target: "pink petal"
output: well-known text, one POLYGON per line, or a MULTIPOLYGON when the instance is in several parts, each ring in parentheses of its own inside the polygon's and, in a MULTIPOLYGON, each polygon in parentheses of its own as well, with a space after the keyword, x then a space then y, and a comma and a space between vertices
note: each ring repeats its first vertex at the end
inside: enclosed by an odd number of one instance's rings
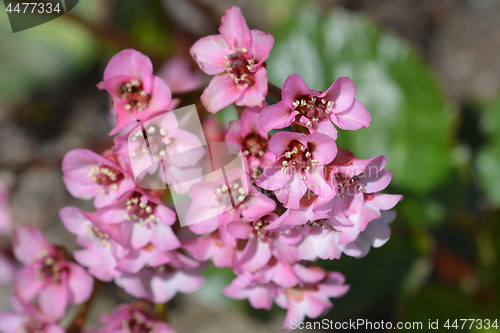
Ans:
POLYGON ((252 232, 252 228, 251 223, 242 220, 238 220, 232 222, 227 225, 227 230, 230 235, 236 238, 241 239, 248 239, 251 232, 252 232))
POLYGON ((234 80, 228 75, 216 75, 210 82, 208 87, 204 91, 201 97, 201 99, 208 112, 215 113, 231 104, 236 101, 242 92, 246 89, 247 85, 243 85, 241 88, 237 86, 234 80))
POLYGON ((255 74, 255 83, 251 86, 244 90, 242 90, 242 93, 239 97, 234 103, 239 106, 258 107, 262 107, 264 101, 267 94, 268 88, 268 81, 267 72, 265 68, 259 68, 255 74))
POLYGON ((399 201, 403 199, 403 195, 394 195, 390 194, 376 193, 373 198, 371 203, 381 210, 388 210, 393 208, 399 201))
POLYGON ((371 120, 371 115, 365 108, 361 102, 355 99, 351 106, 346 110, 342 112, 336 114, 332 113, 331 116, 332 121, 340 128, 346 130, 356 130, 362 127, 369 127, 371 120))
POLYGON ((332 305, 332 304, 329 300, 322 297, 318 297, 314 294, 307 293, 306 296, 306 301, 308 305, 307 308, 306 315, 310 318, 316 318, 324 313, 325 310, 333 306, 332 305))
POLYGON ((256 63, 259 64, 266 60, 269 56, 271 50, 274 44, 274 38, 272 34, 253 29, 251 30, 252 42, 252 56, 256 63))
POLYGON ((40 292, 38 301, 41 309, 44 314, 49 318, 56 320, 63 317, 65 313, 68 301, 68 292, 67 285, 63 282, 57 283, 50 284, 40 292))
POLYGON ((171 104, 172 98, 171 90, 165 82, 161 78, 154 76, 152 96, 151 100, 148 102, 147 109, 143 111, 138 113, 137 118, 142 120, 146 120, 153 114, 162 111, 168 110, 171 104))
MULTIPOLYGON (((241 119, 239 123, 241 124, 241 131, 240 135, 244 138, 250 134, 253 133, 257 134, 263 138, 267 139, 268 135, 266 131, 262 131, 258 123, 259 116, 262 109, 259 107, 248 107, 243 110, 240 119, 241 119)), ((267 103, 264 105, 267 106, 267 103)))
POLYGON ((278 198, 283 204, 286 208, 291 209, 300 209, 300 201, 306 192, 307 188, 304 182, 300 177, 299 173, 294 173, 290 181, 285 188, 280 189, 279 193, 275 193, 278 197, 278 198))
POLYGON ((263 173, 259 177, 256 181, 256 185, 262 188, 269 190, 276 190, 285 187, 293 175, 292 171, 288 168, 284 173, 282 170, 282 166, 280 160, 278 160, 265 169, 263 173))
POLYGON ((154 230, 151 237, 151 243, 159 249, 163 251, 170 251, 180 247, 181 245, 179 240, 176 236, 171 227, 168 226, 158 225, 154 230))
POLYGON ((327 120, 321 120, 317 122, 314 122, 312 127, 313 131, 319 133, 327 135, 336 141, 337 137, 337 131, 330 119, 325 119, 327 120))
POLYGON ((252 36, 240 8, 234 6, 226 10, 225 14, 222 18, 220 28, 219 26, 219 31, 224 38, 227 43, 233 48, 249 48, 251 44, 252 40, 252 36))
POLYGON ((15 293, 24 301, 29 302, 44 288, 46 284, 46 280, 42 280, 38 278, 37 272, 35 268, 31 266, 20 269, 15 275, 14 282, 14 289, 15 293))
POLYGON ((245 270, 251 271, 255 271, 261 268, 267 264, 272 255, 268 245, 267 248, 265 243, 254 238, 249 240, 246 246, 238 263, 238 265, 245 270))
POLYGON ((306 137, 307 142, 312 143, 313 147, 312 157, 318 161, 318 165, 325 165, 329 163, 334 160, 334 159, 337 154, 337 147, 334 139, 324 134, 318 133, 313 133, 306 137))
POLYGON ((259 127, 266 133, 273 129, 284 128, 291 125, 295 117, 290 108, 282 101, 281 101, 276 104, 268 106, 262 110, 259 116, 259 127))
MULTIPOLYGON (((311 135, 304 139, 304 135, 299 133, 284 131, 282 131, 277 133, 272 136, 269 142, 269 148, 276 156, 280 156, 287 150, 290 143, 294 140, 298 141, 304 145, 306 145, 306 143, 309 139, 311 135)), ((313 138, 319 139, 327 136, 319 134, 316 134, 313 138)))
POLYGON ((260 286, 258 286, 253 289, 253 290, 249 292, 248 298, 250 303, 253 308, 258 309, 263 309, 270 310, 273 302, 272 297, 268 289, 264 287, 260 286))
POLYGON ((304 96, 312 95, 317 93, 316 91, 309 89, 300 75, 296 74, 291 74, 286 80, 283 86, 282 95, 282 100, 286 105, 291 106, 292 102, 299 97, 304 96))
POLYGON ((13 251, 16 259, 25 265, 29 265, 41 257, 44 251, 54 252, 52 245, 48 242, 40 231, 34 226, 24 224, 15 228, 13 234, 13 251))
POLYGON ((355 88, 354 84, 350 78, 346 77, 340 77, 332 83, 332 85, 324 92, 317 97, 320 98, 324 98, 328 101, 332 101, 336 104, 331 108, 334 113, 338 113, 347 109, 353 104, 355 93, 355 88))
POLYGON ((22 326, 25 324, 26 318, 24 315, 22 315, 11 312, 0 311, 0 321, 2 326, 0 328, 0 332, 5 333, 15 333, 22 332, 23 330, 22 326))
POLYGON ((150 59, 142 53, 132 49, 126 49, 113 56, 110 60, 104 72, 104 80, 117 76, 124 75, 132 76, 140 81, 142 81, 153 73, 153 67, 150 59))
POLYGON ((307 284, 315 284, 324 279, 326 275, 325 270, 320 267, 314 266, 308 267, 298 264, 294 264, 292 269, 296 276, 303 282, 307 284))
POLYGON ((190 49, 190 53, 193 58, 198 64, 202 71, 210 75, 220 74, 226 71, 226 61, 225 56, 233 52, 230 47, 221 35, 212 35, 210 36, 204 37, 195 42, 193 46, 190 49))
POLYGON ((73 263, 68 263, 70 270, 68 278, 68 286, 70 293, 69 298, 69 302, 73 304, 81 304, 89 299, 93 289, 94 281, 92 277, 87 273, 85 269, 78 265, 73 263))

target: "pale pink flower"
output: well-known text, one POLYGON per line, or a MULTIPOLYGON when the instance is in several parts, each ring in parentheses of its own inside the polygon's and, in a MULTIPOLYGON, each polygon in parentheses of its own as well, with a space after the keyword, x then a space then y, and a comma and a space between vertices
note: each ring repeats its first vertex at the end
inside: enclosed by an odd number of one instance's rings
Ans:
POLYGON ((336 157, 337 149, 334 139, 326 135, 318 133, 307 135, 290 132, 278 132, 270 139, 269 146, 270 150, 277 156, 277 160, 267 167, 255 183, 265 189, 274 191, 278 199, 286 208, 293 209, 299 209, 300 205, 300 200, 308 189, 322 198, 332 198, 334 194, 332 189, 325 180, 323 166, 331 162, 336 157))
POLYGON ((280 287, 273 282, 263 283, 257 281, 246 275, 240 275, 233 280, 230 285, 223 289, 223 293, 228 297, 241 300, 244 299, 248 299, 253 308, 271 310, 273 300, 278 294, 280 287))
POLYGON ((215 76, 200 98, 209 112, 215 113, 234 102, 239 106, 261 107, 268 90, 267 73, 265 67, 265 61, 268 57, 274 43, 274 39, 271 34, 256 30, 250 30, 239 8, 234 6, 226 10, 219 28, 220 35, 212 35, 200 39, 190 48, 190 53, 204 72, 215 76))
POLYGON ((132 49, 126 49, 113 56, 109 62, 104 72, 104 80, 97 85, 101 89, 105 89, 110 93, 114 106, 111 112, 117 114, 118 124, 111 130, 110 135, 114 135, 119 131, 138 121, 143 121, 149 118, 158 112, 168 110, 171 105, 171 92, 169 87, 163 80, 158 77, 153 75, 153 69, 151 61, 148 57, 137 51, 132 49))
POLYGON ((63 316, 68 304, 80 304, 86 301, 90 297, 93 287, 93 279, 82 267, 65 259, 54 246, 47 241, 39 230, 32 226, 24 225, 15 228, 13 236, 13 250, 15 258, 26 266, 16 273, 14 291, 23 302, 30 302, 38 295, 38 303, 46 318, 57 319, 63 316))
POLYGON ((89 333, 124 333, 128 332, 133 333, 144 333, 148 332, 161 333, 175 333, 175 331, 167 324, 159 319, 152 309, 144 303, 133 303, 129 304, 123 304, 119 306, 111 314, 100 316, 100 322, 105 326, 97 330, 87 331, 89 333))
POLYGON ((304 267, 294 271, 300 275, 304 282, 303 284, 291 288, 287 288, 283 291, 275 298, 275 302, 282 308, 288 309, 283 328, 287 330, 291 329, 291 321, 302 322, 306 316, 310 318, 316 318, 321 315, 329 308, 333 306, 329 299, 333 297, 337 298, 343 296, 349 289, 349 285, 344 284, 345 278, 341 273, 335 272, 326 273, 317 267, 313 268, 308 268, 304 267))
MULTIPOLYGON (((250 167, 251 175, 254 175, 260 167, 264 168, 270 165, 277 157, 269 150, 268 143, 268 133, 261 130, 258 124, 258 119, 261 108, 256 107, 254 108, 246 107, 241 116, 240 120, 232 121, 229 126, 229 131, 226 135, 226 141, 237 144, 246 157, 248 166, 250 167)), ((264 103, 265 107, 268 104, 264 103)))
POLYGON ((134 249, 139 249, 145 246, 150 242, 160 249, 165 251, 174 249, 179 247, 180 243, 172 230, 171 225, 177 220, 174 212, 160 201, 159 193, 156 194, 152 191, 146 192, 137 188, 133 191, 130 191, 121 196, 114 204, 104 207, 97 212, 101 220, 111 224, 119 224, 123 240, 123 244, 134 249))
POLYGON ((190 66, 192 61, 189 59, 182 56, 173 56, 164 64, 159 73, 158 76, 163 79, 170 88, 172 93, 179 93, 191 91, 197 89, 202 85, 204 80, 199 70, 193 71, 190 66))
POLYGON ((85 248, 74 251, 73 255, 78 263, 88 268, 89 273, 100 280, 110 282, 115 277, 121 275, 121 271, 117 268, 118 264, 118 260, 126 255, 126 249, 120 244, 123 240, 119 226, 115 224, 106 224, 101 221, 96 213, 90 213, 84 212, 75 207, 63 207, 59 213, 60 217, 67 230, 77 236, 77 244, 85 248))
POLYGON ((177 292, 186 293, 191 293, 197 290, 203 285, 205 280, 198 270, 198 262, 178 252, 167 252, 172 262, 156 267, 152 267, 148 266, 136 273, 124 273, 122 276, 115 278, 115 283, 131 295, 138 298, 144 298, 156 303, 163 303, 167 302, 175 296, 177 292))
MULTIPOLYGON (((16 271, 16 266, 13 260, 8 256, 0 249, 0 285, 12 284, 14 276, 16 271)), ((0 245, 1 247, 1 243, 0 241, 0 245)))
POLYGON ((87 199, 95 198, 94 203, 97 209, 110 204, 127 191, 134 189, 135 185, 134 181, 130 174, 117 163, 118 161, 112 153, 108 151, 102 156, 88 149, 76 149, 67 153, 62 161, 63 180, 69 192, 76 198, 87 199))
POLYGON ((238 248, 236 242, 229 245, 222 241, 217 230, 211 234, 194 238, 183 240, 183 246, 193 257, 195 259, 201 262, 211 259, 215 267, 229 267, 233 268, 240 257, 242 250, 238 248))
POLYGON ((267 230, 266 228, 276 220, 278 216, 273 213, 269 214, 268 213, 255 217, 257 218, 247 220, 243 219, 234 221, 228 224, 227 228, 229 233, 235 238, 247 240, 245 247, 236 267, 253 272, 265 266, 269 261, 273 255, 279 260, 285 263, 291 263, 297 260, 296 245, 301 240, 302 236, 296 229, 291 229, 284 232, 276 232, 267 230))
POLYGON ((259 119, 259 125, 265 133, 273 129, 289 127, 293 122, 308 128, 314 132, 326 134, 336 139, 337 131, 332 123, 345 130, 353 130, 369 126, 371 119, 371 115, 364 107, 361 102, 355 99, 355 88, 353 83, 348 77, 342 77, 338 79, 324 92, 315 91, 308 88, 300 75, 292 73, 285 82, 282 91, 282 100, 276 104, 266 107, 261 113, 259 119))
POLYGON ((15 312, 0 311, 0 333, 17 333, 21 332, 32 333, 65 333, 64 329, 57 324, 56 320, 47 318, 34 306, 21 301, 15 294, 10 297, 10 302, 15 312))

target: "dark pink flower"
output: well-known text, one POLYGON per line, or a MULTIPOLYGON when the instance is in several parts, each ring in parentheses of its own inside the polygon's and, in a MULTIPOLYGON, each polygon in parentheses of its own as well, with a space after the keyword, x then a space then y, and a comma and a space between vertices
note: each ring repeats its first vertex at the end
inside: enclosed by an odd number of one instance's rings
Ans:
POLYGON ((247 163, 251 171, 251 175, 254 175, 260 167, 264 168, 270 165, 277 157, 269 150, 268 143, 268 136, 267 132, 263 132, 258 125, 258 119, 261 108, 256 107, 252 108, 248 107, 243 110, 240 120, 230 122, 229 131, 226 135, 226 141, 237 144, 241 149, 247 160, 247 163))
POLYGON ((153 75, 153 69, 151 61, 148 57, 137 51, 132 49, 126 49, 113 56, 109 62, 104 72, 104 80, 97 85, 101 89, 105 89, 110 93, 114 106, 112 113, 117 115, 118 123, 109 134, 113 135, 137 121, 143 121, 149 118, 154 114, 158 112, 168 110, 171 105, 171 92, 169 87, 163 80, 158 77, 153 75))
POLYGON ((98 214, 101 220, 111 224, 119 224, 123 240, 123 244, 134 249, 139 249, 145 246, 150 242, 161 250, 168 251, 180 247, 180 243, 172 230, 171 225, 176 221, 176 217, 175 213, 161 202, 160 197, 152 192, 147 193, 137 188, 133 191, 129 191, 123 195, 113 204, 98 210, 98 214))
POLYGON ((342 77, 338 79, 324 92, 315 91, 308 88, 299 74, 292 74, 287 79, 284 84, 282 91, 282 100, 276 104, 269 106, 262 111, 259 120, 259 124, 263 131, 268 132, 272 129, 289 127, 293 122, 306 127, 315 132, 326 134, 336 139, 337 135, 337 131, 333 125, 332 122, 340 128, 346 130, 355 130, 360 128, 369 126, 371 119, 371 115, 358 100, 354 99, 355 93, 355 88, 353 83, 348 77, 342 77))
POLYGON ((324 313, 329 308, 333 306, 329 299, 333 297, 337 298, 343 296, 349 289, 349 285, 344 284, 345 278, 341 273, 335 272, 326 273, 317 267, 315 268, 316 272, 311 268, 305 267, 294 271, 302 275, 301 278, 304 278, 307 282, 292 288, 287 288, 276 297, 275 301, 280 307, 288 309, 284 324, 282 329, 290 329, 291 321, 302 322, 306 316, 310 318, 316 318, 324 313))
POLYGON ((290 132, 278 132, 271 139, 269 143, 270 150, 279 158, 265 169, 261 176, 257 179, 256 184, 265 189, 274 191, 278 199, 286 208, 293 209, 299 209, 300 205, 300 200, 308 189, 322 198, 329 198, 333 197, 334 193, 332 189, 325 180, 323 166, 331 162, 335 157, 337 153, 337 147, 334 140, 330 137, 326 135, 318 133, 307 135, 290 132))
POLYGON ((67 153, 62 161, 63 180, 69 192, 76 198, 87 199, 95 198, 94 204, 98 209, 112 203, 125 192, 133 189, 135 185, 133 178, 118 164, 116 159, 113 154, 106 152, 107 158, 87 149, 76 149, 67 153))
POLYGON ((63 207, 59 213, 60 217, 67 230, 77 236, 77 244, 85 248, 84 249, 76 250, 73 254, 77 262, 89 269, 89 273, 100 280, 110 282, 115 277, 121 275, 121 271, 117 268, 118 264, 118 260, 126 255, 126 249, 120 244, 123 240, 119 226, 117 225, 106 224, 101 221, 96 213, 86 213, 75 207, 63 207))
POLYGON ((219 28, 220 35, 212 35, 200 39, 190 48, 190 53, 204 72, 210 75, 215 75, 201 97, 202 101, 209 112, 215 113, 234 102, 240 106, 261 107, 267 93, 267 73, 265 67, 265 61, 268 57, 274 43, 274 39, 271 34, 265 33, 258 30, 250 30, 239 8, 234 6, 226 10, 219 28))
POLYGON ((128 332, 133 333, 175 333, 175 331, 167 324, 159 319, 151 308, 143 303, 132 303, 130 304, 123 304, 117 307, 113 313, 101 316, 99 321, 105 326, 99 329, 91 331, 93 333, 124 333, 128 332))
POLYGON ((79 304, 84 302, 89 298, 93 288, 93 280, 82 267, 63 258, 56 248, 47 241, 39 230, 32 226, 22 225, 14 229, 13 242, 13 251, 15 256, 25 267, 16 273, 14 291, 23 302, 30 302, 38 295, 38 303, 43 313, 49 318, 57 319, 63 316, 68 303, 73 304, 79 304))

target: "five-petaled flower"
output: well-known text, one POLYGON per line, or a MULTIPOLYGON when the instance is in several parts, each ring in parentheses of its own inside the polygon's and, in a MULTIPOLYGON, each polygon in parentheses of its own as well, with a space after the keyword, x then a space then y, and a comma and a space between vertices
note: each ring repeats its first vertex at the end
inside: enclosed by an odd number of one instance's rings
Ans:
POLYGON ((261 107, 268 90, 268 82, 265 62, 274 44, 274 39, 272 35, 258 30, 250 30, 239 8, 233 6, 226 11, 219 28, 220 35, 212 35, 200 39, 190 48, 190 53, 204 72, 215 76, 200 98, 209 112, 215 113, 234 102, 239 106, 261 107))

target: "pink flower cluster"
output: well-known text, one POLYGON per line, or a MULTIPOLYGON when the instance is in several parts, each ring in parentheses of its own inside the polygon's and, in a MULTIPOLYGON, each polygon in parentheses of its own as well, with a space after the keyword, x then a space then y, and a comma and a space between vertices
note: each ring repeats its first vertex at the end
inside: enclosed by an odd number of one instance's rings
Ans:
MULTIPOLYGON (((172 91, 185 91, 196 88, 203 82, 199 76, 188 71, 185 60, 175 59, 156 77, 150 59, 135 50, 124 50, 110 59, 98 88, 109 91, 117 121, 110 134, 116 134, 113 147, 99 154, 87 149, 76 149, 67 153, 62 162, 65 186, 75 198, 93 199, 95 211, 86 212, 72 206, 60 209, 60 219, 81 248, 72 254, 79 265, 68 259, 60 249, 50 244, 37 229, 26 225, 16 228, 14 235, 14 255, 25 266, 17 272, 12 302, 16 313, 0 313, 0 319, 8 323, 4 332, 35 328, 43 332, 61 332, 57 322, 64 314, 67 304, 80 304, 90 297, 94 278, 121 286, 129 295, 156 303, 168 303, 178 292, 191 293, 203 286, 204 278, 200 271, 210 259, 216 267, 230 267, 237 277, 223 291, 230 298, 247 299, 254 308, 270 310, 274 303, 288 311, 282 329, 290 329, 292 319, 299 321, 320 316, 333 306, 330 299, 343 296, 350 288, 342 274, 325 270, 316 263, 318 259, 339 260, 342 254, 359 258, 388 241, 390 234, 389 224, 395 219, 394 207, 403 196, 380 193, 390 184, 392 173, 385 169, 387 161, 384 155, 363 160, 336 144, 338 130, 356 130, 370 125, 371 115, 355 97, 355 86, 348 77, 340 77, 325 91, 311 90, 299 75, 291 74, 283 85, 280 101, 269 106, 265 99, 268 91, 266 62, 274 43, 273 35, 256 30, 250 30, 239 8, 232 7, 226 11, 217 35, 200 38, 189 51, 203 72, 214 76, 200 99, 213 114, 233 103, 243 108, 239 120, 230 122, 224 140, 240 149, 244 165, 227 171, 221 179, 205 177, 199 163, 208 153, 198 137, 184 129, 172 110, 181 100, 172 98, 172 91), (181 212, 175 210, 167 191, 141 187, 147 176, 161 172, 163 182, 168 183, 171 191, 191 199, 186 215, 188 227, 181 227, 181 212), (188 151, 188 158, 177 157, 188 151)), ((119 306, 113 313, 100 319, 104 327, 92 332, 174 332, 144 306, 132 303, 119 306)), ((205 133, 210 139, 221 134, 205 133)), ((211 155, 212 166, 217 158, 211 155)))

